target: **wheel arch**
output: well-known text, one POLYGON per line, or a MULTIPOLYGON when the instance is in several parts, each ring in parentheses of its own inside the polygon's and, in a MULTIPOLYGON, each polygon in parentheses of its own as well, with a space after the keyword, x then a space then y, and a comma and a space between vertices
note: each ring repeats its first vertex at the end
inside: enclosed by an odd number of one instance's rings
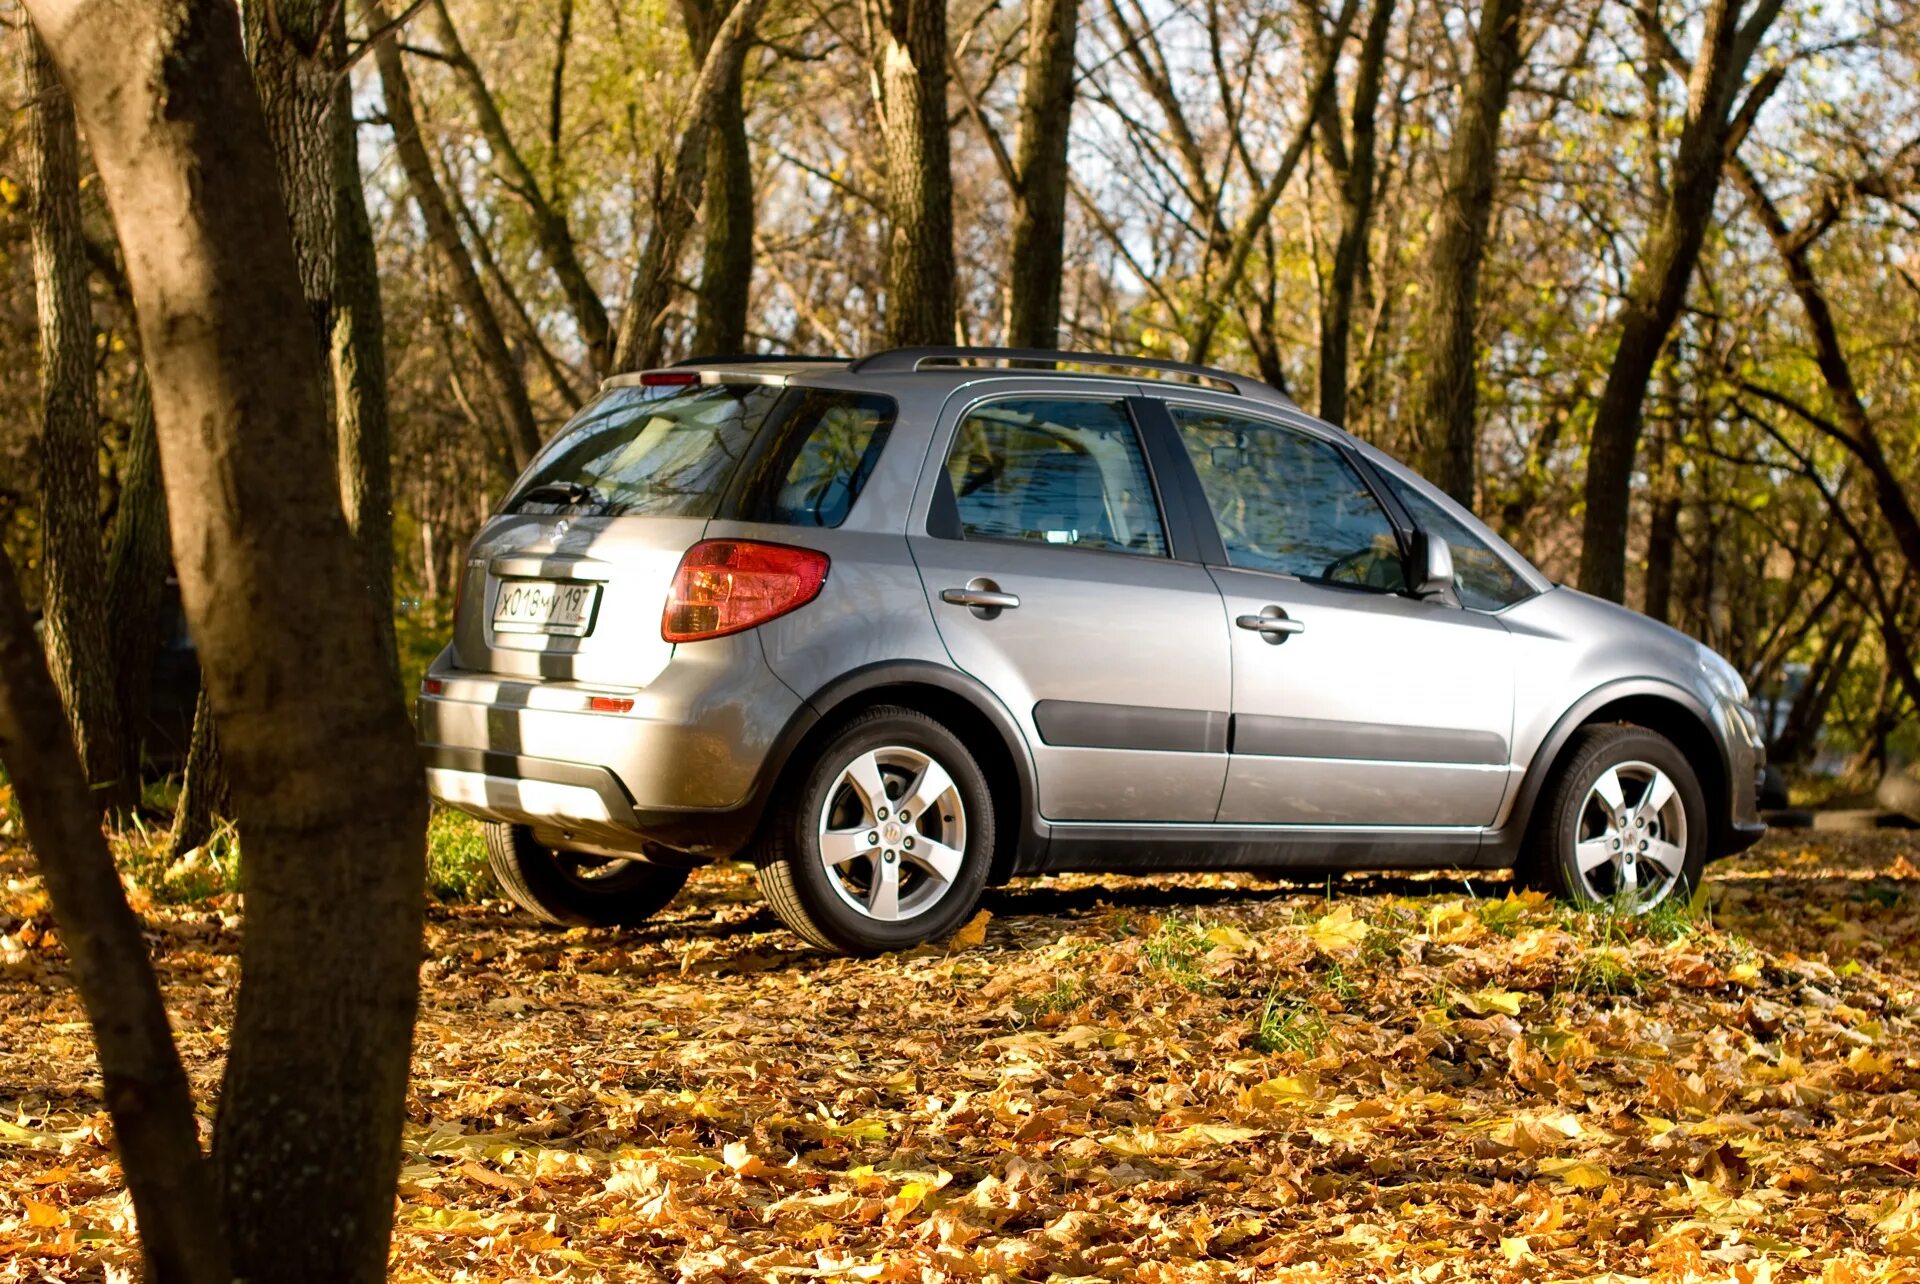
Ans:
POLYGON ((1503 831, 1516 858, 1528 840, 1540 798, 1566 759, 1576 732, 1593 725, 1622 724, 1636 726, 1658 733, 1673 742, 1697 773, 1708 811, 1711 854, 1726 851, 1729 840, 1731 768, 1707 710, 1695 695, 1676 685, 1654 679, 1628 679, 1606 684, 1582 696, 1554 725, 1537 750, 1524 777, 1503 831))
POLYGON ((809 755, 850 718, 870 708, 890 704, 916 710, 938 720, 963 741, 984 772, 995 803, 996 848, 987 883, 992 886, 1041 867, 1049 832, 1038 816, 1036 779, 1029 749, 1009 710, 988 689, 964 673, 928 661, 901 661, 869 665, 840 676, 807 699, 808 716, 783 745, 766 795, 770 801, 809 760, 809 755))

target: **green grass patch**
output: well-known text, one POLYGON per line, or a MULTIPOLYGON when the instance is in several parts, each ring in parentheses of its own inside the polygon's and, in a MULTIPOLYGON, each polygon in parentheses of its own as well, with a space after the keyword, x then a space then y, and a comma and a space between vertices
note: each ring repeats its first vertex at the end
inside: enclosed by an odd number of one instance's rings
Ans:
POLYGON ((435 807, 430 816, 427 832, 426 864, 428 892, 443 902, 473 902, 498 893, 489 869, 481 822, 462 813, 435 807))
POLYGON ((1208 988, 1208 980, 1199 970, 1200 961, 1213 947, 1200 925, 1189 919, 1170 917, 1161 921, 1155 931, 1142 944, 1142 955, 1149 967, 1185 989, 1199 991, 1208 988))
POLYGON ((1324 1013, 1310 1002, 1290 1000, 1279 988, 1269 990, 1251 1041, 1253 1048, 1263 1053, 1291 1053, 1310 1058, 1318 1053, 1328 1034, 1329 1025, 1324 1013))

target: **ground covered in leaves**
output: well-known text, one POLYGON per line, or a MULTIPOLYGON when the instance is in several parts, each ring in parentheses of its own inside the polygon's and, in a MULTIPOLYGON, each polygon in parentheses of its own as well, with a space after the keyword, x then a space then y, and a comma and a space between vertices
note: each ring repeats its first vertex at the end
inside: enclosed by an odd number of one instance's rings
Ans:
MULTIPOLYGON (((669 914, 640 932, 541 931, 497 903, 434 907, 428 929, 414 1089, 394 1241, 398 1280, 1172 1280, 1653 1278, 1883 1280, 1920 1278, 1920 846, 1911 835, 1782 835, 1713 871, 1702 911, 1633 924, 1510 895, 1500 882, 1352 878, 1307 889, 1236 877, 1054 879, 993 892, 990 919, 945 947, 860 963, 822 957, 779 928, 739 868, 699 876, 669 914)), ((0 862, 0 1279, 121 1278, 137 1261, 84 1024, 36 881, 16 843, 0 862)), ((170 1006, 203 1101, 216 1086, 240 925, 230 896, 181 904, 144 903, 170 1006)))

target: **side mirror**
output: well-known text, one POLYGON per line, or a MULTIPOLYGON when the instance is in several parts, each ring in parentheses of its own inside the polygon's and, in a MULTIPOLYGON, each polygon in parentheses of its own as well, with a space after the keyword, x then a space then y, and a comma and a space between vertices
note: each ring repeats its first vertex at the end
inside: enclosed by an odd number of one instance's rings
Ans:
POLYGON ((1450 545, 1443 539, 1421 532, 1416 537, 1414 547, 1414 574, 1409 576, 1414 596, 1423 598, 1435 596, 1451 597, 1454 591, 1455 570, 1450 545))

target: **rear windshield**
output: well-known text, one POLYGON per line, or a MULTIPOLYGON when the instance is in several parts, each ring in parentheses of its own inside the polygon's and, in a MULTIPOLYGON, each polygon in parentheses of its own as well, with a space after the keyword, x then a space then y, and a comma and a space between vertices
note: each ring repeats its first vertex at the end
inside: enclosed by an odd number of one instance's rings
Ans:
POLYGON ((843 523, 882 450, 896 413, 891 398, 829 390, 722 384, 701 386, 663 398, 653 389, 614 387, 590 404, 537 460, 504 506, 510 513, 718 517, 792 525, 834 527, 843 523))
POLYGON ((757 385, 703 385, 664 399, 642 387, 613 387, 589 404, 540 456, 505 505, 506 512, 709 517, 715 513, 725 489, 764 420, 783 394, 781 389, 757 385))

